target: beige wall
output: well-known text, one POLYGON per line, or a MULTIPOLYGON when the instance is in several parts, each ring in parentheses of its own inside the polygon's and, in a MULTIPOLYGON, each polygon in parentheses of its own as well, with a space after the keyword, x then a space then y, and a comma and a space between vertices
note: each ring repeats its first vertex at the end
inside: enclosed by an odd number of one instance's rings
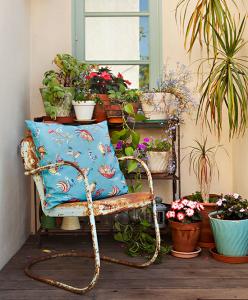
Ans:
POLYGON ((23 244, 30 232, 30 207, 29 182, 28 178, 24 178, 23 167, 17 147, 24 134, 24 120, 29 117, 29 31, 30 27, 29 20, 29 0, 2 0, 0 14, 0 34, 1 38, 0 55, 1 64, 0 75, 1 80, 0 87, 0 99, 1 103, 0 118, 0 134, 1 138, 0 149, 0 252, 0 269, 15 253, 23 244))
MULTIPOLYGON (((41 99, 38 90, 44 71, 51 67, 51 61, 55 54, 59 52, 71 52, 71 20, 70 1, 66 0, 37 0, 32 2, 32 34, 31 38, 32 42, 31 53, 32 60, 31 69, 31 76, 32 80, 31 89, 31 112, 32 116, 38 116, 43 113, 43 109, 41 99)), ((183 47, 183 38, 180 34, 175 21, 175 14, 176 1, 167 0, 163 0, 164 5, 163 10, 164 14, 163 21, 164 35, 163 33, 164 57, 164 62, 168 61, 172 65, 179 61, 188 65, 192 64, 183 47)), ((228 141, 225 128, 221 142, 229 153, 229 158, 221 151, 217 157, 220 173, 220 179, 214 178, 212 184, 211 191, 217 193, 233 190, 232 159, 232 146, 228 141)), ((182 148, 192 145, 193 139, 202 137, 203 133, 208 136, 210 145, 215 145, 218 139, 207 131, 203 131, 201 127, 195 125, 194 114, 187 119, 182 127, 182 148)), ((188 168, 188 163, 186 159, 182 164, 182 194, 188 194, 198 190, 197 183, 193 174, 189 175, 188 168)), ((166 201, 171 201, 171 196, 170 191, 171 183, 158 182, 155 183, 156 193, 164 197, 166 201)), ((201 52, 198 48, 192 55, 194 59, 200 58, 201 52)), ((195 76, 191 86, 195 86, 196 76, 195 76)), ((154 131, 147 134, 153 135, 157 133, 154 131)), ((192 71, 195 72, 194 68, 191 66, 192 71)), ((185 154, 185 149, 181 151, 185 154)))

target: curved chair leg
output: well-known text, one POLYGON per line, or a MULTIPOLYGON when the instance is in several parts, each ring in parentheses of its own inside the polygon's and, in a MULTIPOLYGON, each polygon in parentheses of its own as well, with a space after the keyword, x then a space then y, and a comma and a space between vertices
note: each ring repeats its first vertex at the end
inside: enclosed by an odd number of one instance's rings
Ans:
POLYGON ((95 285, 99 277, 100 269, 100 258, 98 246, 97 236, 94 216, 93 214, 93 219, 90 214, 90 220, 92 239, 94 251, 94 255, 89 255, 85 253, 72 251, 59 253, 55 253, 33 259, 25 268, 25 274, 34 279, 65 290, 75 293, 79 294, 83 294, 92 289, 95 285), (71 286, 62 282, 36 275, 36 274, 31 271, 31 267, 36 264, 43 261, 56 258, 59 257, 86 257, 95 259, 95 269, 93 278, 87 286, 83 288, 79 288, 71 286))
MULTIPOLYGON (((72 252, 57 253, 37 258, 32 261, 28 265, 25 269, 25 273, 30 277, 34 279, 54 286, 75 293, 79 294, 83 294, 92 289, 95 285, 99 277, 100 269, 100 259, 98 243, 96 227, 94 214, 92 198, 89 184, 87 178, 83 172, 79 169, 83 176, 84 180, 86 194, 88 209, 88 213, 90 224, 92 240, 94 252, 93 256, 82 253, 78 253, 71 251, 72 252), (65 283, 39 276, 35 274, 31 271, 31 267, 35 264, 39 262, 60 257, 71 257, 69 256, 94 257, 95 261, 95 270, 93 278, 87 286, 83 288, 79 288, 71 286, 65 283)), ((67 164, 73 165, 73 163, 68 162, 67 164)))
POLYGON ((155 251, 153 255, 147 262, 143 263, 133 263, 128 261, 116 259, 111 257, 105 256, 100 256, 101 259, 107 261, 114 263, 115 263, 132 267, 139 268, 143 268, 147 267, 153 263, 156 259, 159 253, 160 249, 161 240, 160 235, 160 231, 157 219, 156 204, 155 200, 153 197, 152 205, 153 217, 155 229, 156 241, 156 246, 155 251))

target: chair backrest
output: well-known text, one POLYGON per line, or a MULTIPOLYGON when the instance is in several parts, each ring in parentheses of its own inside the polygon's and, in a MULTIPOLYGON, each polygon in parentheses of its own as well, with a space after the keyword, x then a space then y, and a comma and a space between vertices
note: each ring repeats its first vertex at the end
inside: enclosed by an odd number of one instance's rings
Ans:
MULTIPOLYGON (((28 136, 22 140, 20 147, 21 149, 21 156, 23 160, 25 170, 28 171, 35 169, 40 166, 39 165, 39 160, 36 153, 35 148, 35 146, 33 140, 31 136, 28 136)), ((37 173, 33 175, 32 176, 32 177, 36 185, 37 190, 39 195, 43 212, 47 211, 46 210, 45 205, 45 191, 42 176, 37 173)))

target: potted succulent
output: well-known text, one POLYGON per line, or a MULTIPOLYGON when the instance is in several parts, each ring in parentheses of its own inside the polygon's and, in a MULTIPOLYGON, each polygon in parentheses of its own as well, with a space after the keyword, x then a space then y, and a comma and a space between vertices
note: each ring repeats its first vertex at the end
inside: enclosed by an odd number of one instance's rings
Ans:
POLYGON ((195 255, 196 248, 200 234, 201 215, 200 212, 205 209, 202 204, 196 201, 186 200, 188 199, 183 199, 172 202, 171 210, 166 213, 166 216, 169 222, 171 229, 172 234, 173 250, 172 254, 180 256, 181 255, 187 257, 191 257, 195 255))
POLYGON ((217 211, 210 213, 209 216, 216 244, 217 251, 220 255, 232 257, 239 257, 248 256, 248 200, 244 199, 238 194, 230 194, 221 198, 217 203, 218 208, 217 211))
POLYGON ((145 137, 147 138, 144 138, 143 142, 138 145, 139 149, 145 151, 146 153, 148 166, 151 172, 154 173, 165 173, 167 170, 169 160, 170 156, 171 143, 169 142, 167 138, 162 139, 156 138, 158 139, 151 138, 145 137))
POLYGON ((194 102, 188 85, 191 79, 191 75, 186 66, 178 63, 174 70, 170 70, 166 67, 164 67, 162 78, 158 81, 158 88, 142 93, 140 99, 143 111, 146 118, 151 121, 168 119, 175 118, 181 120, 184 112, 190 111, 195 104, 194 102))
POLYGON ((72 56, 68 54, 59 54, 55 56, 54 62, 58 68, 58 71, 51 70, 44 73, 43 86, 40 90, 44 104, 44 106, 46 113, 50 118, 55 120, 59 117, 61 122, 67 122, 65 121, 71 122, 73 118, 71 117, 72 105, 72 101, 74 97, 75 93, 75 88, 78 83, 80 76, 80 74, 90 67, 77 61, 77 59, 72 56))
POLYGON ((198 140, 194 140, 194 145, 189 147, 190 151, 185 157, 189 156, 189 169, 190 173, 193 171, 197 179, 199 185, 200 191, 193 194, 185 197, 185 198, 201 202, 204 207, 204 211, 202 211, 201 236, 200 234, 199 245, 202 247, 210 248, 214 246, 214 240, 208 216, 209 213, 216 210, 216 203, 221 196, 214 194, 209 194, 211 184, 214 173, 217 171, 219 177, 219 172, 217 163, 216 158, 217 151, 221 148, 223 148, 222 145, 212 146, 208 146, 207 139, 208 138, 204 138, 202 142, 198 140))
POLYGON ((97 94, 104 104, 102 105, 98 103, 95 108, 94 117, 99 122, 107 119, 106 110, 106 106, 110 104, 110 100, 108 94, 110 91, 114 91, 118 92, 123 85, 126 89, 131 83, 129 81, 124 79, 122 74, 118 73, 117 77, 111 72, 110 68, 106 67, 99 67, 95 66, 95 68, 85 77, 88 82, 89 88, 93 94, 97 94))

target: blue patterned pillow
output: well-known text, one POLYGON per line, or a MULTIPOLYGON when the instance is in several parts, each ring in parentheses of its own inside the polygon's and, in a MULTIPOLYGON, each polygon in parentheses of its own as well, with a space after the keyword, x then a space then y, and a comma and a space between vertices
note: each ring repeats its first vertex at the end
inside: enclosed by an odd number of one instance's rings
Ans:
MULTIPOLYGON (((94 199, 106 198, 111 196, 124 194, 128 192, 128 188, 124 176, 120 170, 118 160, 115 155, 114 148, 111 144, 106 121, 97 124, 80 126, 73 126, 48 123, 42 123, 30 121, 25 122, 32 135, 40 162, 40 166, 58 162, 64 160, 75 162, 87 174, 94 199)), ((46 192, 46 208, 50 209, 61 203, 79 201, 86 201, 86 195, 82 176, 73 168, 69 166, 63 166, 62 168, 46 170, 42 172, 43 180, 46 192)))

